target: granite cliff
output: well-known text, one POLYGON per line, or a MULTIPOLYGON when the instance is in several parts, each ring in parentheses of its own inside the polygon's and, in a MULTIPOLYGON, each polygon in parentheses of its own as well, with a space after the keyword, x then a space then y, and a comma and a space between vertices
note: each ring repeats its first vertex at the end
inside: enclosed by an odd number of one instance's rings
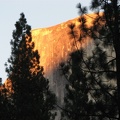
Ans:
MULTIPOLYGON (((64 76, 61 75, 59 68, 60 63, 63 62, 67 61, 68 58, 70 53, 75 50, 74 44, 73 42, 74 40, 70 38, 69 31, 70 33, 70 29, 67 25, 74 24, 76 25, 75 29, 77 30, 79 26, 80 22, 78 22, 78 19, 80 18, 74 18, 74 19, 66 21, 66 22, 53 26, 47 28, 43 28, 33 29, 32 32, 32 39, 35 44, 35 49, 37 49, 40 55, 40 65, 44 67, 44 73, 45 77, 49 79, 50 83, 50 87, 53 92, 55 93, 58 98, 58 103, 62 104, 63 103, 64 91, 66 81, 64 77, 64 76)), ((91 46, 91 41, 92 40, 88 39, 83 42, 82 46, 77 45, 80 47, 85 47, 89 50, 91 46)), ((94 14, 90 14, 86 16, 87 20, 87 24, 90 25, 92 20, 95 15, 94 14)), ((5 84, 6 88, 10 89, 11 83, 9 79, 8 78, 5 82, 5 84)))
MULTIPOLYGON (((58 99, 58 104, 61 105, 62 105, 64 101, 65 85, 67 81, 66 80, 62 75, 59 69, 59 66, 61 62, 64 62, 68 60, 69 56, 69 54, 75 50, 74 44, 74 40, 70 38, 70 35, 68 34, 70 31, 70 27, 69 29, 68 25, 73 24, 77 25, 76 26, 76 30, 78 29, 80 22, 78 22, 78 18, 76 18, 65 22, 51 27, 45 28, 33 29, 32 32, 32 39, 35 44, 35 49, 37 49, 40 55, 40 65, 44 67, 44 73, 45 77, 49 79, 50 85, 51 90, 55 93, 58 99)), ((89 51, 90 48, 91 50, 91 41, 89 38, 83 42, 82 46, 78 45, 80 47, 84 47, 89 51)), ((7 79, 5 83, 6 89, 7 87, 10 91, 11 89, 11 83, 9 79, 7 79)), ((90 17, 86 16, 88 21, 87 24, 90 25, 92 20, 91 18, 91 16, 94 17, 94 14, 89 15, 90 17)), ((57 118, 59 118, 59 111, 58 114, 57 118)))
MULTIPOLYGON (((36 48, 39 52, 40 56, 40 65, 44 67, 45 78, 46 77, 49 79, 50 83, 50 87, 54 93, 55 93, 58 98, 58 103, 61 104, 63 103, 64 91, 66 81, 64 77, 64 76, 61 75, 59 68, 60 63, 66 61, 68 58, 70 53, 75 50, 73 44, 73 39, 70 39, 70 35, 68 34, 70 31, 70 27, 69 29, 68 25, 73 24, 77 25, 76 26, 76 30, 80 23, 78 22, 78 18, 76 18, 65 22, 51 27, 45 28, 36 29, 32 30, 32 40, 34 41, 35 45, 35 50, 36 48)), ((85 40, 82 46, 78 46, 81 47, 86 47, 86 49, 89 49, 90 44, 90 40, 88 39, 89 40, 85 40)), ((88 24, 89 25, 91 21, 91 19, 89 19, 88 24)))

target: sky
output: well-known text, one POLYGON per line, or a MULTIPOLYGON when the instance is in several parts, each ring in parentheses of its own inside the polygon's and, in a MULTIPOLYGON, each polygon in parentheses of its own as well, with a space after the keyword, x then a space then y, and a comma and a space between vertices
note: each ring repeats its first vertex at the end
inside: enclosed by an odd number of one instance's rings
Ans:
POLYGON ((11 52, 11 47, 10 42, 12 38, 12 33, 15 28, 14 25, 18 20, 20 17, 20 13, 24 13, 27 20, 27 23, 33 28, 31 29, 42 28, 53 26, 71 19, 75 18, 79 16, 78 11, 78 10, 76 7, 77 4, 80 3, 84 6, 88 6, 89 5, 91 0, 0 0, 0 38, 1 42, 0 47, 0 78, 2 78, 3 83, 7 78, 7 74, 5 71, 5 67, 4 65, 7 60, 10 56, 11 52))

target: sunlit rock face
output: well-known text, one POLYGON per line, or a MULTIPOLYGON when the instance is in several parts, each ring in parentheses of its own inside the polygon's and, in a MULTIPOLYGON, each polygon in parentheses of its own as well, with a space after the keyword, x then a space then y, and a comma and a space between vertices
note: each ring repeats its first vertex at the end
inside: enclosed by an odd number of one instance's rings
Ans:
MULTIPOLYGON (((80 23, 78 22, 78 18, 74 18, 76 19, 70 20, 68 21, 58 25, 46 28, 43 28, 32 30, 32 40, 34 41, 35 45, 35 50, 36 48, 39 52, 40 56, 40 65, 44 67, 45 78, 46 77, 49 79, 50 83, 50 87, 54 93, 55 93, 58 98, 58 102, 60 105, 62 104, 64 99, 63 100, 65 93, 64 95, 65 89, 65 85, 67 81, 66 80, 59 69, 60 68, 59 66, 61 62, 65 62, 69 58, 69 54, 73 51, 75 50, 75 46, 72 44, 74 44, 74 40, 70 38, 70 33, 69 35, 70 29, 68 26, 69 25, 72 23, 74 24, 78 27, 80 23)), ((86 47, 86 49, 89 49, 89 40, 85 40, 83 44, 82 43, 82 47, 86 47)), ((81 47, 80 45, 79 47, 81 47)), ((89 22, 90 24, 90 21, 89 22)))

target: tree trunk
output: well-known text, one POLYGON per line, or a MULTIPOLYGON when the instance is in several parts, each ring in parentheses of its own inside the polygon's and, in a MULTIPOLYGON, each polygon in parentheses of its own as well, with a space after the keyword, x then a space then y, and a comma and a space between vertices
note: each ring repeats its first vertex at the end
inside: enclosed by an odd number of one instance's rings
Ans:
POLYGON ((119 30, 119 12, 117 4, 117 0, 115 0, 114 3, 115 18, 114 28, 115 26, 114 32, 114 36, 113 34, 114 38, 113 42, 114 46, 116 55, 116 64, 117 78, 117 85, 118 99, 117 104, 118 102, 118 109, 119 119, 117 120, 120 120, 120 38, 119 33, 120 35, 119 30))

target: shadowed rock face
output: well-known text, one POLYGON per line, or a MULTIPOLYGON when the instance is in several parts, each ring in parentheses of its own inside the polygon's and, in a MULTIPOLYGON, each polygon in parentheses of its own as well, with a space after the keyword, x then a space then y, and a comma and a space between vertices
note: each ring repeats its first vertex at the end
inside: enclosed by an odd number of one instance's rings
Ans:
MULTIPOLYGON (((76 30, 79 25, 78 18, 74 18, 76 19, 70 20, 61 24, 59 24, 55 26, 47 28, 43 28, 32 30, 32 40, 34 41, 35 45, 35 50, 36 48, 39 52, 40 56, 40 65, 44 67, 45 78, 46 77, 49 79, 50 83, 50 87, 56 94, 57 95, 59 104, 62 104, 64 99, 63 98, 64 96, 64 92, 66 81, 64 77, 64 76, 61 75, 59 68, 59 64, 62 62, 66 61, 68 58, 70 53, 75 50, 75 46, 73 46, 73 39, 70 39, 70 35, 68 33, 70 32, 70 28, 67 26, 69 25, 72 23, 74 23, 77 27, 76 26, 76 30)), ((90 48, 85 46, 88 46, 89 44, 89 40, 85 40, 82 47, 85 47, 88 49, 90 48)))

